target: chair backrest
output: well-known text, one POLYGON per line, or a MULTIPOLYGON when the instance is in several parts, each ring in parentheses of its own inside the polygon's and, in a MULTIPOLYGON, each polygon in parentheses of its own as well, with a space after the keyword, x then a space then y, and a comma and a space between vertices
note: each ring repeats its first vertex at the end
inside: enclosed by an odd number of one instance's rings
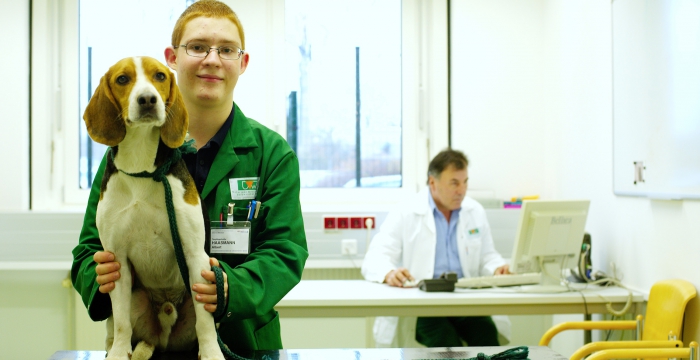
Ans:
POLYGON ((670 279, 657 282, 652 286, 647 304, 645 320, 641 340, 667 340, 668 336, 671 331, 680 338, 686 306, 689 300, 693 299, 697 293, 695 287, 690 283, 684 280, 676 279, 670 279))

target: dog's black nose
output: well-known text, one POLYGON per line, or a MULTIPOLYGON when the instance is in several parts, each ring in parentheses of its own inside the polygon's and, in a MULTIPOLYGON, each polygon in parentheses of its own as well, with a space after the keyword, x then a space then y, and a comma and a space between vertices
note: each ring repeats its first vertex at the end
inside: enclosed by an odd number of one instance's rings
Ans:
POLYGON ((145 94, 140 96, 139 96, 137 100, 139 105, 144 109, 148 109, 153 108, 157 101, 157 97, 155 95, 151 94, 145 94))

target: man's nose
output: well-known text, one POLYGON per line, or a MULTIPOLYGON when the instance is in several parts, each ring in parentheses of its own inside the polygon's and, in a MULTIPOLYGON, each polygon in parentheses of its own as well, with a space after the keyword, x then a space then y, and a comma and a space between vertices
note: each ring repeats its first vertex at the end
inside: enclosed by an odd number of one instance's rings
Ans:
POLYGON ((465 184, 463 184, 458 187, 457 191, 460 195, 464 195, 465 194, 467 190, 467 185, 465 184))
POLYGON ((206 54, 203 60, 204 61, 216 61, 220 62, 221 60, 217 49, 211 48, 210 48, 209 52, 206 54))

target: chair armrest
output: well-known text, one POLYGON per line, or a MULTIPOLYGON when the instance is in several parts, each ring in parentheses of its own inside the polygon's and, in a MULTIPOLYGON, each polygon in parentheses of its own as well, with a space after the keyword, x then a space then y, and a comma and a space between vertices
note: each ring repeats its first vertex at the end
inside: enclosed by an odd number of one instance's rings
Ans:
POLYGON ((685 358, 693 360, 697 360, 698 356, 698 343, 693 341, 688 348, 674 348, 670 349, 666 348, 651 349, 647 348, 641 349, 625 349, 603 350, 596 353, 587 358, 589 360, 624 359, 639 358, 685 358))
POLYGON ((578 360, 582 359, 588 355, 595 352, 614 349, 620 349, 661 348, 680 348, 684 345, 682 342, 677 340, 671 341, 672 340, 654 341, 640 341, 633 340, 629 341, 610 341, 594 342, 587 344, 580 348, 571 355, 570 360, 578 360))
POLYGON ((542 337, 539 343, 540 346, 547 346, 553 337, 560 332, 567 330, 628 330, 637 328, 637 321, 623 320, 621 321, 586 321, 564 322, 556 325, 549 329, 542 337))

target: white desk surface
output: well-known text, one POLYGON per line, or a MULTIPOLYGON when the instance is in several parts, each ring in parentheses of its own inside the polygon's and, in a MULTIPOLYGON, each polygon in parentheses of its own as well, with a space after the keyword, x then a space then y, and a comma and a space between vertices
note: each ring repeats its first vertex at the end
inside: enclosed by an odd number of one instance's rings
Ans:
MULTIPOLYGON (((488 315, 543 314, 576 314, 607 313, 606 304, 611 303, 614 309, 620 310, 628 300, 629 292, 625 289, 617 287, 604 288, 590 285, 584 289, 584 284, 577 284, 578 291, 559 293, 528 293, 518 292, 518 287, 495 289, 457 289, 453 292, 425 292, 415 288, 400 288, 362 280, 303 280, 282 299, 275 308, 279 312, 281 317, 360 317, 383 316, 465 316, 488 315)), ((634 314, 638 312, 637 307, 645 301, 644 293, 633 291, 632 304, 629 311, 634 314)))

